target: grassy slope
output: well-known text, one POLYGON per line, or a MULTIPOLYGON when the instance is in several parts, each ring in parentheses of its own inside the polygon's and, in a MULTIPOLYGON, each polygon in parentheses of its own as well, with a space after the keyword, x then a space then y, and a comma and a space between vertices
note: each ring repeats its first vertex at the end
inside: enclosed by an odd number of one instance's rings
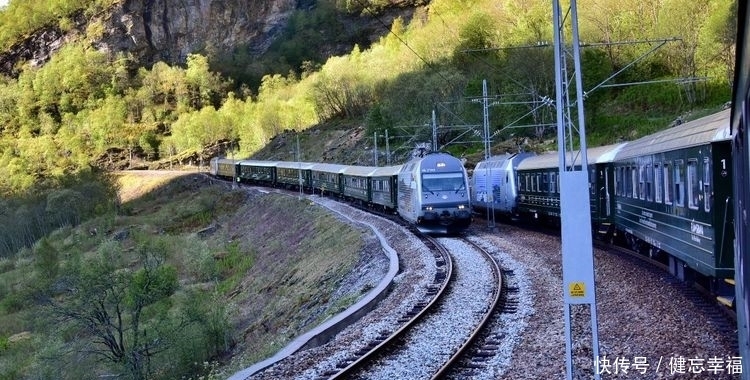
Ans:
MULTIPOLYGON (((125 248, 141 239, 164 239, 171 248, 169 262, 178 269, 181 289, 198 288, 218 292, 231 307, 234 340, 238 343, 231 354, 237 358, 235 366, 239 367, 266 357, 290 340, 356 300, 367 289, 351 289, 343 299, 329 299, 343 277, 357 261, 363 247, 362 232, 340 222, 318 206, 291 197, 230 189, 228 185, 199 174, 174 173, 165 175, 145 172, 120 174, 122 215, 92 220, 74 228, 63 228, 50 236, 50 241, 65 257, 92 253, 102 244, 118 239, 125 248)), ((30 302, 14 309, 8 307, 6 300, 22 293, 36 276, 31 251, 18 255, 17 260, 0 262, 0 288, 12 290, 0 294, 0 373, 24 374, 39 368, 34 354, 44 351, 49 323, 32 317, 40 314, 37 306, 30 302)), ((60 370, 64 377, 74 371, 63 366, 60 370)), ((231 372, 233 368, 219 368, 218 372, 231 372)), ((134 255, 126 249, 122 255, 134 255)))

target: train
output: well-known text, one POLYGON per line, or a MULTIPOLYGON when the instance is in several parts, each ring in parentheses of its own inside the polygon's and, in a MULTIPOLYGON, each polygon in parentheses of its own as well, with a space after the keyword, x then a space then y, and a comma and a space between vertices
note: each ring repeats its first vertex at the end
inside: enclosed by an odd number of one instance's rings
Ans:
POLYGON ((747 216, 750 203, 750 135, 747 130, 750 125, 750 47, 748 47, 750 26, 750 8, 747 1, 737 1, 737 24, 736 57, 734 75, 731 122, 732 142, 734 162, 732 173, 734 177, 734 206, 736 218, 735 228, 735 287, 739 351, 740 357, 746 358, 743 362, 742 380, 750 380, 750 311, 750 258, 748 254, 750 242, 750 223, 747 216))
POLYGON ((458 234, 471 224, 472 216, 469 200, 469 185, 467 172, 461 160, 447 153, 432 152, 419 155, 401 165, 380 167, 307 162, 240 160, 214 157, 210 161, 210 173, 217 177, 238 182, 299 190, 342 198, 371 208, 394 213, 423 232, 439 234, 458 234))
MULTIPOLYGON (((684 281, 698 281, 709 288, 722 303, 734 308, 734 217, 732 195, 732 152, 730 130, 730 109, 722 111, 657 132, 634 141, 587 149, 589 182, 588 191, 592 232, 597 239, 621 243, 636 251, 664 261, 672 274, 684 281)), ((522 221, 543 221, 553 224, 561 224, 559 153, 552 152, 538 155, 522 154, 498 156, 478 163, 472 175, 472 204, 475 211, 503 214, 522 221)), ((581 152, 568 152, 570 161, 581 152)))

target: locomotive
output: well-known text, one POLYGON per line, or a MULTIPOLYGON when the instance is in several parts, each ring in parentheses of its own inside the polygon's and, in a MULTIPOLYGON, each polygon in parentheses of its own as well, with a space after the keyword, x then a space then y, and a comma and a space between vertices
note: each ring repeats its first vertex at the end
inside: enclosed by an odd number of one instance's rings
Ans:
MULTIPOLYGON (((592 234, 602 240, 621 242, 634 250, 663 260, 669 267, 671 273, 684 281, 699 281, 710 288, 720 301, 733 308, 734 304, 733 230, 734 224, 732 205, 731 144, 729 132, 729 109, 655 133, 631 142, 587 149, 589 180, 588 193, 590 197, 592 234)), ((524 220, 543 220, 556 224, 561 223, 559 168, 557 152, 539 155, 516 155, 518 163, 494 172, 481 169, 493 161, 480 162, 474 172, 473 182, 478 189, 471 201, 476 210, 515 215, 524 220), (493 202, 482 206, 478 183, 493 183, 493 202), (514 202, 502 201, 497 194, 507 194, 504 198, 516 197, 514 202), (494 174, 496 178, 481 178, 488 173, 494 174)), ((581 152, 570 152, 570 160, 581 152)))
POLYGON ((283 187, 339 197, 375 208, 398 213, 404 220, 415 225, 422 231, 432 233, 457 233, 469 226, 471 219, 468 176, 460 160, 447 153, 427 153, 402 165, 381 167, 302 162, 247 160, 238 160, 223 158, 212 158, 210 162, 210 173, 214 176, 235 181, 275 187, 283 187))

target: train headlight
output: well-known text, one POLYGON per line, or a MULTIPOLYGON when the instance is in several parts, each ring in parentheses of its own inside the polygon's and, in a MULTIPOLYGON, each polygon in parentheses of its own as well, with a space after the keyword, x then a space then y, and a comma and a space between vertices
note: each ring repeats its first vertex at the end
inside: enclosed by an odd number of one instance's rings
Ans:
POLYGON ((425 209, 427 211, 432 211, 433 209, 433 207, 431 206, 426 206, 425 209))
POLYGON ((461 210, 465 209, 465 205, 458 205, 458 209, 461 210))

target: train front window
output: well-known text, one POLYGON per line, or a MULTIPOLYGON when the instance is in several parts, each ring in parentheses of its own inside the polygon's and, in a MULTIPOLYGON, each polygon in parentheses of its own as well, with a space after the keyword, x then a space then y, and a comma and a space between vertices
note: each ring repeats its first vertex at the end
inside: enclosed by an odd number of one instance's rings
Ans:
POLYGON ((425 173, 422 177, 422 188, 423 192, 428 193, 432 192, 433 193, 441 191, 456 191, 465 190, 465 186, 463 173, 459 172, 452 173, 425 173))

